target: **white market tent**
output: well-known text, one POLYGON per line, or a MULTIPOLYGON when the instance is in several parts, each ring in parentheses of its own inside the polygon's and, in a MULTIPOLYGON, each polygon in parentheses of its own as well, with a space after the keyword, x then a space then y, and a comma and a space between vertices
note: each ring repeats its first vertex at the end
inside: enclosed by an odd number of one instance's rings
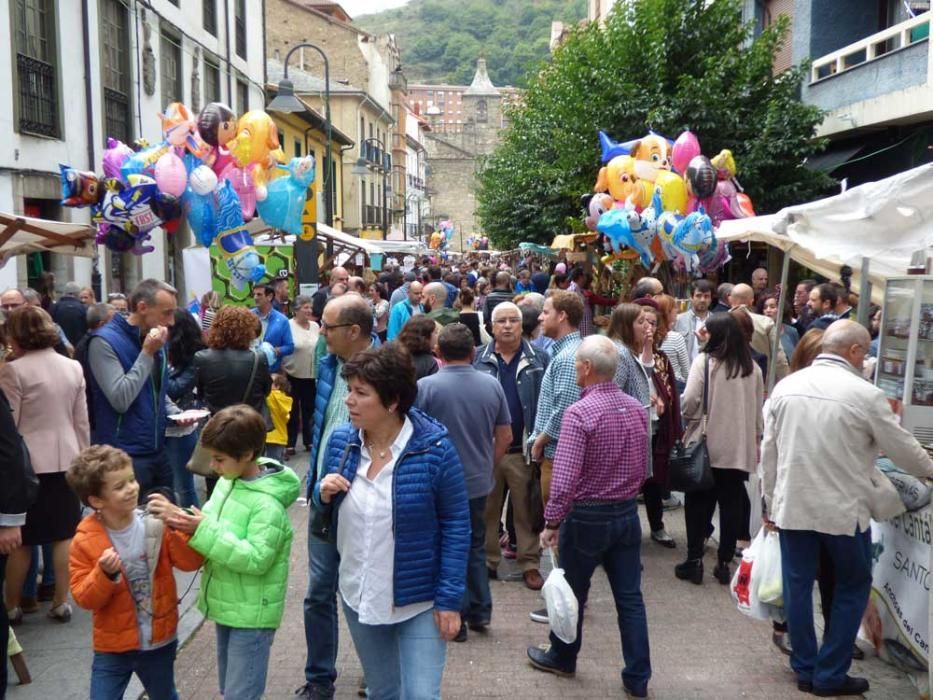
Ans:
POLYGON ((14 256, 34 252, 52 252, 83 257, 93 258, 98 250, 95 243, 96 228, 88 224, 53 221, 0 212, 0 265, 14 256))

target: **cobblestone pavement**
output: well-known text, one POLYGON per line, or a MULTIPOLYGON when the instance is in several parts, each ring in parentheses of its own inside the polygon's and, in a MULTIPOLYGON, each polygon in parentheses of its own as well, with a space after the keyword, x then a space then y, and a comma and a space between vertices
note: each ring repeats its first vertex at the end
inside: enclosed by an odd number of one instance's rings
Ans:
MULTIPOLYGON (((653 669, 650 698, 677 700, 724 700, 735 698, 770 700, 813 697, 798 692, 786 659, 770 643, 770 624, 750 620, 736 611, 726 587, 718 584, 708 573, 714 563, 708 555, 706 579, 702 587, 679 581, 673 577, 673 568, 683 555, 685 538, 682 509, 665 514, 667 529, 678 541, 678 550, 667 550, 643 537, 643 589, 647 609, 653 669)), ((486 634, 471 633, 467 644, 450 644, 443 688, 444 698, 473 698, 550 699, 624 697, 620 676, 621 652, 615 611, 607 579, 601 570, 596 573, 586 613, 583 647, 574 679, 563 679, 533 670, 526 661, 526 646, 547 641, 547 626, 530 621, 528 612, 543 605, 539 594, 525 588, 512 562, 504 560, 498 581, 491 581, 494 602, 493 623, 486 634)), ((272 651, 266 698, 289 698, 302 683, 305 658, 302 604, 307 578, 307 509, 295 507, 290 511, 296 530, 285 619, 277 634, 272 651)), ((221 698, 217 692, 214 625, 207 623, 191 638, 179 654, 175 670, 180 697, 184 699, 221 698)), ((867 697, 886 700, 916 698, 918 693, 902 673, 871 656, 863 662, 855 662, 851 673, 869 678, 873 689, 867 697)), ((362 671, 345 625, 341 622, 337 698, 355 698, 362 671)), ((642 507, 643 531, 648 532, 642 507)))

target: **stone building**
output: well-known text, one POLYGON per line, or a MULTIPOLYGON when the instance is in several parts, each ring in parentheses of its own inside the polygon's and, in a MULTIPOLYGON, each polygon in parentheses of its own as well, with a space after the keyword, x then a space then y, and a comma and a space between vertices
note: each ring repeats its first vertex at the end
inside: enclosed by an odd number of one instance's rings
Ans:
POLYGON ((453 249, 459 249, 461 240, 465 241, 469 235, 481 232, 476 215, 476 173, 482 157, 491 154, 500 142, 500 133, 506 124, 503 113, 503 108, 509 96, 515 93, 510 89, 507 95, 493 84, 488 74, 485 59, 481 57, 478 61, 473 81, 459 96, 462 123, 441 123, 429 108, 427 115, 432 130, 425 133, 425 139, 432 194, 432 211, 435 219, 447 219, 454 224, 456 235, 452 244, 453 249))

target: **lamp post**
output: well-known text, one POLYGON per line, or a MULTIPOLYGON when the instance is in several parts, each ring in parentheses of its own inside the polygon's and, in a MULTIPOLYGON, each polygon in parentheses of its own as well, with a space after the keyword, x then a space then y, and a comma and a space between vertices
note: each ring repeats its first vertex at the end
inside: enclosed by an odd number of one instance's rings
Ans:
MULTIPOLYGON (((388 232, 388 199, 391 193, 389 185, 389 178, 391 171, 391 167, 386 167, 384 157, 387 151, 384 142, 375 137, 369 137, 363 141, 363 146, 377 148, 383 157, 382 161, 377 163, 377 168, 382 171, 383 189, 383 202, 382 206, 383 212, 382 220, 383 238, 387 240, 388 232)), ((369 160, 361 156, 357 160, 351 171, 356 176, 363 177, 369 173, 369 160)))
MULTIPOLYGON (((293 82, 288 79, 288 62, 298 49, 309 48, 317 52, 322 58, 324 65, 325 150, 324 157, 324 178, 323 187, 325 202, 325 223, 329 226, 333 226, 332 163, 332 130, 329 77, 329 60, 323 50, 314 44, 305 42, 296 45, 289 50, 284 60, 284 75, 279 84, 276 96, 266 108, 270 111, 284 113, 305 112, 308 108, 295 96, 293 82)), ((295 253, 299 285, 303 282, 315 283, 319 279, 317 259, 318 255, 317 240, 305 241, 299 235, 295 242, 295 253)))

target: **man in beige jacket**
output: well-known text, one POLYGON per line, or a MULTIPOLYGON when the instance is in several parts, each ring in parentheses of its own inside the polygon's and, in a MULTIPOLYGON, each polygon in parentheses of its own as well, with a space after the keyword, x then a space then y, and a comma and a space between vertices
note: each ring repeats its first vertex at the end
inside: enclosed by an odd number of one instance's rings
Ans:
MULTIPOLYGON (((752 287, 746 284, 738 284, 733 287, 730 297, 732 308, 741 308, 747 313, 753 322, 754 332, 751 344, 754 350, 765 355, 768 359, 769 366, 772 360, 772 351, 775 333, 780 334, 780 330, 770 318, 752 311, 755 295, 752 287)), ((777 380, 781 380, 789 374, 789 368, 787 358, 779 342, 776 361, 775 375, 777 380)))
POLYGON ((792 647, 791 665, 798 677, 798 688, 818 696, 855 695, 868 691, 868 681, 848 676, 852 649, 871 588, 870 520, 877 502, 873 478, 881 477, 874 464, 880 450, 900 467, 920 477, 933 477, 933 461, 910 433, 900 426, 882 391, 865 381, 860 374, 870 343, 869 333, 856 322, 841 320, 830 325, 822 339, 822 352, 810 367, 796 372, 777 384, 766 407, 760 466, 767 519, 780 529, 784 603, 792 647), (833 565, 835 583, 830 627, 824 634, 822 646, 817 647, 813 620, 812 591, 821 543, 828 549, 833 565))

